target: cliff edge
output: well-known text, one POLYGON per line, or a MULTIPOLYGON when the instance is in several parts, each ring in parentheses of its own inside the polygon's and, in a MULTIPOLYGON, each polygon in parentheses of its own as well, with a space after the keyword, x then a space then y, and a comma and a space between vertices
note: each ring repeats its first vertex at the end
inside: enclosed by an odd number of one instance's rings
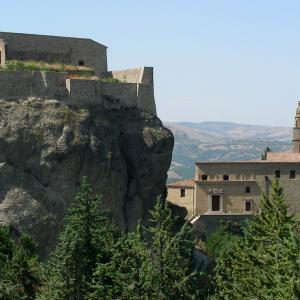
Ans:
POLYGON ((96 192, 103 195, 105 206, 110 209, 114 220, 125 230, 132 230, 140 219, 147 221, 148 210, 153 206, 156 196, 164 192, 168 169, 170 165, 174 140, 172 133, 162 125, 161 121, 155 116, 135 108, 109 109, 102 105, 90 103, 83 104, 33 98, 28 100, 8 101, 0 100, 0 223, 12 225, 19 232, 28 232, 37 243, 40 254, 45 258, 54 246, 67 208, 73 200, 83 176, 87 176, 96 192))

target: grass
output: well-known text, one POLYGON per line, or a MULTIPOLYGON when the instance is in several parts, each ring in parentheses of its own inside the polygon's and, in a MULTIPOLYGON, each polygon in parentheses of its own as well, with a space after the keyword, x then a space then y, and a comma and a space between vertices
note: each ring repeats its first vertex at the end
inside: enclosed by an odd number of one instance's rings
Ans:
POLYGON ((69 65, 58 63, 49 63, 41 61, 30 61, 10 60, 6 60, 6 64, 5 68, 1 68, 2 70, 17 71, 34 71, 57 72, 66 72, 66 78, 76 79, 95 80, 99 80, 103 82, 112 83, 121 83, 121 81, 115 78, 111 77, 106 77, 100 78, 95 75, 95 71, 91 68, 85 66, 69 65))
POLYGON ((111 77, 103 77, 105 78, 101 78, 102 83, 103 82, 112 83, 121 83, 121 81, 119 79, 111 77))
POLYGON ((87 78, 96 77, 94 70, 85 66, 68 65, 64 64, 56 63, 52 63, 52 64, 44 62, 36 61, 27 61, 11 60, 7 60, 6 63, 5 69, 11 71, 19 70, 26 71, 34 71, 57 72, 67 72, 67 77, 74 78, 81 78, 79 77, 87 78))

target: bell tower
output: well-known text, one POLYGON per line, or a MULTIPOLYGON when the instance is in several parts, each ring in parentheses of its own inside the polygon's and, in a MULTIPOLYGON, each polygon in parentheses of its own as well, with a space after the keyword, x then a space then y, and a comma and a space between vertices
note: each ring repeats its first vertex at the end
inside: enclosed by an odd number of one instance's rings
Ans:
POLYGON ((300 153, 300 101, 298 101, 298 106, 296 110, 295 122, 295 126, 293 129, 293 139, 292 148, 292 152, 296 153, 300 153))

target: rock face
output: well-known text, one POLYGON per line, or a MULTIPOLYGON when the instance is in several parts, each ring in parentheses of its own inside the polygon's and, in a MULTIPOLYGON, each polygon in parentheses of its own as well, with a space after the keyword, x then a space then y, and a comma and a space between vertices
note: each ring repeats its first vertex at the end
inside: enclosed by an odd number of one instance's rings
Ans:
POLYGON ((64 103, 54 100, 31 99, 14 102, 0 101, 0 223, 10 224, 19 232, 28 232, 37 242, 41 256, 45 258, 54 246, 67 208, 73 200, 83 176, 87 176, 95 191, 103 195, 104 204, 109 208, 116 223, 126 230, 132 230, 141 218, 147 223, 147 215, 156 197, 164 192, 168 169, 170 165, 173 146, 173 137, 171 132, 162 126, 161 121, 153 115, 133 109, 116 110, 93 104, 76 104, 64 103))

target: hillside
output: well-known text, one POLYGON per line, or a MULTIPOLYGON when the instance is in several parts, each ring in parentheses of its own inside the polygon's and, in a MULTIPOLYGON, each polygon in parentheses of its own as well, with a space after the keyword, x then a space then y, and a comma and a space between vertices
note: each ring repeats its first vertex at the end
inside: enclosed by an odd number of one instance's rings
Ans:
POLYGON ((164 122, 164 125, 173 132, 175 140, 172 163, 168 175, 168 181, 171 182, 183 178, 189 178, 194 176, 194 161, 230 161, 259 159, 265 148, 268 146, 274 151, 285 151, 289 149, 291 144, 292 129, 287 127, 278 127, 254 125, 248 125, 225 122, 203 122, 199 123, 185 122, 164 122))

